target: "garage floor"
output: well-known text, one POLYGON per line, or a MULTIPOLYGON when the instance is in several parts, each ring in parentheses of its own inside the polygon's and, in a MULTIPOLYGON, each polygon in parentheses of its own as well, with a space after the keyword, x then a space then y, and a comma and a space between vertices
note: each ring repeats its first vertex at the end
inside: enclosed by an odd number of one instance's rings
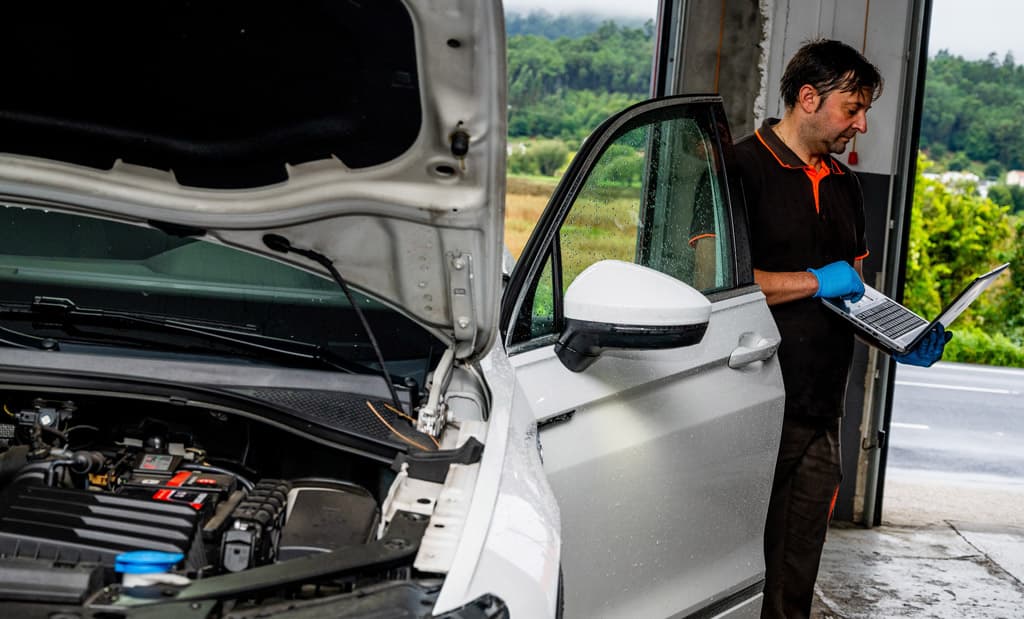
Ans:
POLYGON ((883 526, 868 530, 850 525, 835 525, 829 533, 820 569, 813 615, 816 619, 841 619, 895 617, 974 618, 979 619, 1024 617, 1024 528, 1004 526, 995 528, 951 521, 940 525, 914 526, 883 526))
POLYGON ((823 554, 813 615, 817 619, 887 618, 892 617, 980 619, 1024 618, 1024 480, 1004 479, 994 483, 982 480, 958 481, 948 476, 926 476, 893 470, 887 473, 882 526, 870 530, 847 524, 836 524, 830 531, 823 554))

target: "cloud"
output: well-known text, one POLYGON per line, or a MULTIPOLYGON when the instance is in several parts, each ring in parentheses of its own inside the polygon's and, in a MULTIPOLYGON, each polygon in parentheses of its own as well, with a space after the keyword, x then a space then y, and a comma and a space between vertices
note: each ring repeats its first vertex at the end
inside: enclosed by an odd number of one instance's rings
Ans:
POLYGON ((658 0, 632 0, 628 1, 618 0, 505 0, 504 7, 506 12, 528 13, 539 10, 543 10, 555 15, 567 13, 583 13, 603 15, 611 17, 643 17, 656 18, 658 0))

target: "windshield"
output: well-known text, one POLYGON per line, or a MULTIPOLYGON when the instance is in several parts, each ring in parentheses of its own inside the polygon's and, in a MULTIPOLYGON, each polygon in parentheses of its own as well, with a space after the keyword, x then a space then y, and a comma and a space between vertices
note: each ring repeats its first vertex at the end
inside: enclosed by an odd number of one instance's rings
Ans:
MULTIPOLYGON (((35 297, 67 298, 78 306, 184 320, 219 323, 224 328, 322 346, 339 357, 373 367, 377 366, 369 339, 336 282, 267 258, 199 239, 178 237, 150 228, 79 215, 9 204, 0 205, 0 303, 29 305, 35 297)), ((400 376, 421 373, 433 355, 440 355, 442 345, 410 319, 379 302, 353 291, 378 339, 390 371, 400 376)), ((33 324, 8 322, 4 327, 31 333, 33 324)), ((336 265, 343 274, 345 265, 336 265)))

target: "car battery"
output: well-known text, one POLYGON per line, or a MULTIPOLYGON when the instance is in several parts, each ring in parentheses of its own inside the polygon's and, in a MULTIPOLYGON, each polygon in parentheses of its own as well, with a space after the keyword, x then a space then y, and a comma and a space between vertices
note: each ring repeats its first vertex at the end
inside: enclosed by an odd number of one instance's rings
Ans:
POLYGON ((182 461, 182 457, 163 454, 144 453, 139 455, 130 476, 122 480, 118 494, 140 498, 145 497, 155 501, 168 502, 188 505, 199 512, 212 513, 218 503, 226 498, 237 489, 237 479, 231 475, 200 470, 185 469, 179 470, 182 461))

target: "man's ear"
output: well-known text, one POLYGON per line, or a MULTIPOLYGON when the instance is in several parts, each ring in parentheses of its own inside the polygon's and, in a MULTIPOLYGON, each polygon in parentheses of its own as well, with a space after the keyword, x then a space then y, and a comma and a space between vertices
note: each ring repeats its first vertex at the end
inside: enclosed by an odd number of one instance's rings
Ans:
POLYGON ((821 103, 821 97, 816 88, 806 83, 799 89, 796 103, 806 114, 812 114, 817 111, 821 103))

